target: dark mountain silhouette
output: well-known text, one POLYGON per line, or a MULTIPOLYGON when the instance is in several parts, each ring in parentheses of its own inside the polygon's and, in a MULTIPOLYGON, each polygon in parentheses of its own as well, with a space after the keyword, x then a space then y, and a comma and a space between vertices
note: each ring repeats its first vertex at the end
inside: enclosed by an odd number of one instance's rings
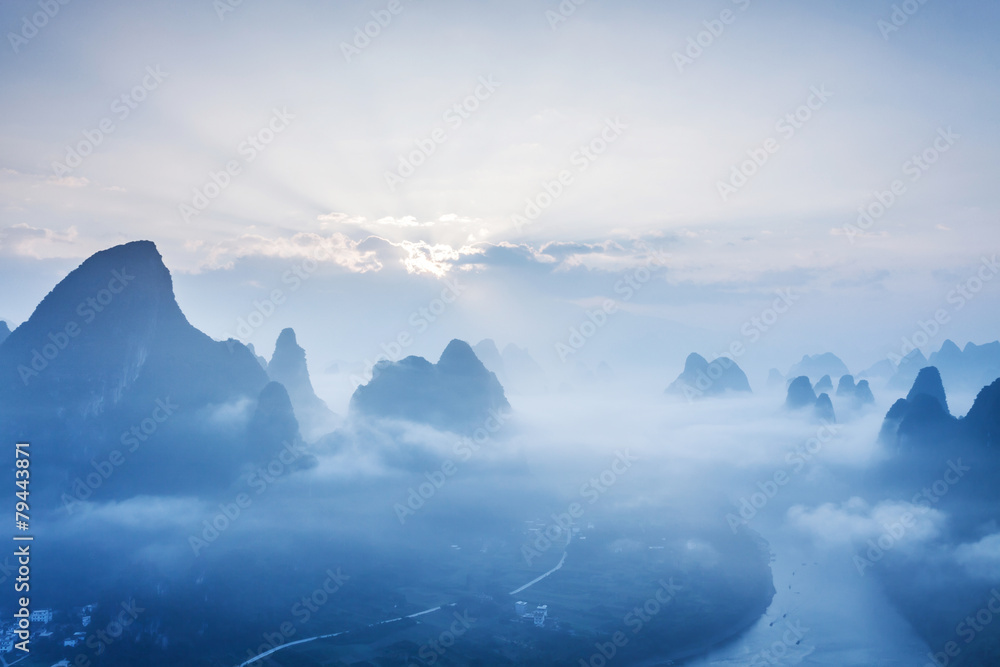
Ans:
POLYGON ((818 396, 814 406, 814 414, 817 420, 832 423, 836 423, 836 418, 833 405, 829 395, 827 393, 823 393, 818 396))
POLYGON ((825 353, 814 355, 805 355, 800 362, 792 366, 785 377, 792 377, 805 376, 818 379, 826 375, 833 377, 839 377, 849 373, 848 367, 833 353, 825 353))
POLYGON ((815 385, 814 389, 817 393, 828 392, 833 391, 833 384, 830 375, 824 375, 815 385))
POLYGON ((855 407, 859 407, 873 404, 876 402, 867 380, 861 380, 855 387, 854 395, 855 407))
POLYGON ((810 381, 807 376, 799 376, 792 380, 788 387, 788 389, 785 406, 790 409, 800 409, 806 407, 815 405, 817 398, 810 381))
POLYGON ((665 393, 684 396, 689 399, 700 398, 706 396, 716 396, 729 392, 751 393, 751 389, 746 376, 735 361, 727 357, 719 357, 710 363, 703 357, 695 352, 686 358, 684 370, 668 388, 665 393))
POLYGON ((883 422, 879 437, 882 442, 902 448, 914 446, 921 447, 933 446, 944 449, 958 434, 958 420, 949 413, 943 386, 937 368, 927 367, 920 371, 906 398, 898 400, 890 409, 883 422))
POLYGON ((974 440, 994 449, 1000 446, 1000 378, 983 388, 977 396, 976 400, 963 421, 963 427, 966 435, 974 440))
POLYGON ((54 486, 71 481, 74 474, 96 457, 135 438, 132 427, 143 425, 128 473, 110 481, 123 485, 129 475, 142 479, 145 493, 223 487, 245 455, 242 428, 211 433, 201 428, 215 406, 256 400, 268 379, 249 350, 238 342, 216 342, 189 324, 174 298, 171 277, 153 243, 140 240, 96 253, 73 271, 44 298, 28 320, 11 333, 0 349, 0 441, 28 440, 39 444, 32 452, 46 467, 46 480, 54 486), (156 465, 158 474, 144 476, 140 472, 156 465))
POLYGON ((918 396, 922 394, 929 396, 936 399, 945 413, 949 412, 944 388, 939 371, 936 367, 931 366, 920 370, 906 398, 907 401, 912 401, 918 396))
POLYGON ((10 329, 5 321, 0 320, 0 346, 9 337, 10 333, 10 329))
POLYGON ((354 414, 367 417, 399 419, 428 424, 437 428, 458 432, 470 432, 484 425, 493 413, 510 409, 502 386, 493 373, 487 370, 468 344, 459 340, 451 340, 436 365, 421 357, 411 356, 396 362, 380 362, 374 370, 372 379, 368 384, 358 387, 351 399, 350 409, 354 414))
MULTIPOLYGON (((286 449, 294 453, 301 452, 301 441, 299 424, 295 416, 290 396, 282 384, 272 381, 263 388, 259 396, 255 410, 247 425, 247 450, 253 461, 263 462, 281 456, 282 450, 286 449)), ((306 457, 296 456, 298 463, 304 466, 306 457)), ((312 457, 307 457, 311 463, 312 457)))
POLYGON ((287 391, 296 416, 308 437, 312 439, 331 431, 334 427, 335 415, 315 393, 309 375, 304 349, 298 345, 293 329, 287 328, 279 333, 271 360, 267 365, 267 374, 271 380, 281 383, 287 391))
POLYGON ((837 397, 852 396, 856 393, 856 386, 854 377, 850 374, 841 376, 837 388, 836 393, 837 397))
POLYGON ((805 376, 800 376, 793 379, 789 384, 784 408, 791 410, 800 410, 811 408, 813 417, 818 421, 834 423, 836 419, 832 401, 827 393, 822 393, 817 397, 809 378, 805 376))

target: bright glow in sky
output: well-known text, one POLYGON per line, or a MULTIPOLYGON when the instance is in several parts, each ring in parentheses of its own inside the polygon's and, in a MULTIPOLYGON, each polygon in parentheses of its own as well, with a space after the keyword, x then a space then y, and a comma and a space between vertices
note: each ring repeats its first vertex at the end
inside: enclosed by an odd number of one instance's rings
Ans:
MULTIPOLYGON (((23 23, 41 11, 37 2, 7 1, 0 11, 5 40, 0 51, 0 286, 0 316, 18 324, 61 276, 95 250, 140 237, 155 240, 176 278, 178 297, 194 323, 217 338, 229 334, 255 298, 272 290, 288 267, 322 249, 325 261, 310 285, 313 292, 259 332, 262 350, 290 323, 321 360, 366 357, 450 276, 466 280, 475 294, 414 350, 435 357, 450 336, 525 342, 542 358, 595 298, 609 295, 621 274, 647 260, 637 240, 670 254, 669 267, 627 307, 632 335, 671 338, 678 354, 701 341, 705 355, 721 351, 782 287, 800 289, 803 304, 747 363, 787 366, 795 355, 832 348, 861 366, 875 362, 939 307, 998 247, 998 21, 996 2, 926 2, 911 15, 895 15, 892 2, 718 0, 714 2, 430 2, 275 3, 205 1, 178 3, 68 2, 35 31, 23 23), (862 206, 877 213, 863 228, 856 225, 862 206)), ((954 317, 943 337, 982 342, 995 339, 999 279, 954 317)))

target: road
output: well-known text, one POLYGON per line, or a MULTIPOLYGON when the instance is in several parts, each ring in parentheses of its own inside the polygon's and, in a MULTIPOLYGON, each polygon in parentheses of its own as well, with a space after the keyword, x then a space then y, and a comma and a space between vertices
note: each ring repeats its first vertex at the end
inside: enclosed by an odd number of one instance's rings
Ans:
MULTIPOLYGON (((350 629, 339 632, 315 636, 290 642, 276 646, 242 663, 237 667, 246 667, 286 648, 319 640, 337 637, 349 633, 350 629)), ((370 624, 369 628, 414 618, 435 612, 447 607, 455 607, 457 602, 432 608, 406 616, 389 619, 370 624)), ((561 568, 565 562, 568 553, 565 549, 561 558, 556 566, 533 580, 511 592, 510 595, 515 595, 545 579, 561 568)), ((565 547, 567 550, 571 539, 571 535, 565 547)))

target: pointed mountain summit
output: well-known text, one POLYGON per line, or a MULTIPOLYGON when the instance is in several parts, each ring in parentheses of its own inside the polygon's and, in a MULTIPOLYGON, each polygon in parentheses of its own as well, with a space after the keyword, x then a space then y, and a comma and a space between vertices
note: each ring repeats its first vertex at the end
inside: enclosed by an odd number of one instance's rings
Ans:
POLYGON ((684 396, 689 399, 700 398, 706 396, 716 396, 729 392, 751 393, 751 389, 746 375, 734 360, 727 357, 720 357, 710 362, 697 353, 692 353, 686 358, 684 370, 667 389, 665 393, 684 396))
POLYGON ((6 322, 0 319, 0 346, 8 338, 11 332, 6 322))
POLYGON ((938 401, 945 414, 949 412, 945 391, 940 373, 936 367, 930 366, 920 370, 905 400, 912 402, 918 395, 923 394, 931 397, 938 401))
POLYGON ((871 405, 875 403, 875 399, 867 380, 862 380, 855 386, 854 395, 854 406, 859 407, 867 405, 871 405))
POLYGON ((836 423, 836 418, 834 408, 831 399, 827 393, 823 393, 818 396, 814 406, 814 416, 818 421, 832 423, 836 423))
POLYGON ((833 385, 832 380, 830 375, 825 375, 815 384, 814 390, 818 393, 828 392, 833 391, 833 385))
MULTIPOLYGON (((55 286, 26 321, 16 329, 0 347, 0 440, 24 439, 48 443, 32 454, 52 466, 52 480, 61 471, 70 473, 118 445, 120 435, 156 414, 156 451, 144 459, 150 467, 155 457, 160 474, 145 481, 148 494, 171 482, 175 491, 187 483, 224 484, 241 456, 242 437, 200 436, 191 423, 209 407, 255 399, 268 379, 248 349, 236 341, 216 342, 188 323, 174 297, 171 276, 153 242, 139 240, 96 253, 55 286), (182 476, 172 483, 166 475, 182 476)), ((129 475, 141 477, 142 463, 129 465, 129 475)))
POLYGON ((967 434, 976 441, 982 443, 995 450, 1000 444, 1000 379, 996 379, 992 384, 983 388, 977 396, 976 400, 963 421, 963 426, 967 434))
POLYGON ((899 446, 915 445, 941 448, 946 446, 956 437, 958 420, 949 413, 945 393, 938 370, 934 366, 921 369, 905 399, 900 399, 891 407, 884 420, 879 437, 881 441, 887 444, 899 446))
POLYGON ((296 416, 309 438, 315 438, 332 430, 335 415, 315 393, 308 371, 305 351, 297 342, 294 330, 287 327, 279 334, 271 360, 267 365, 267 374, 272 381, 281 383, 287 391, 296 416))
POLYGON ((485 367, 467 343, 456 339, 451 341, 435 365, 420 357, 411 356, 396 362, 380 362, 375 368, 370 382, 357 388, 351 400, 351 411, 358 415, 377 418, 399 419, 428 424, 436 428, 458 432, 471 432, 496 419, 493 415, 510 409, 502 387, 496 376, 485 367))
POLYGON ((854 396, 856 389, 855 378, 850 374, 841 376, 837 386, 836 394, 838 397, 849 396, 854 396))
POLYGON ((789 384, 785 406, 790 409, 800 409, 806 407, 816 405, 817 397, 808 376, 798 376, 789 384))
POLYGON ((0 405, 24 404, 82 414, 98 414, 140 397, 150 403, 162 395, 185 399, 189 405, 210 402, 222 402, 248 391, 256 395, 266 382, 266 377, 245 347, 216 342, 189 324, 174 298, 171 278, 153 242, 137 241, 96 253, 57 285, 38 306, 29 319, 12 333, 0 350, 0 405))

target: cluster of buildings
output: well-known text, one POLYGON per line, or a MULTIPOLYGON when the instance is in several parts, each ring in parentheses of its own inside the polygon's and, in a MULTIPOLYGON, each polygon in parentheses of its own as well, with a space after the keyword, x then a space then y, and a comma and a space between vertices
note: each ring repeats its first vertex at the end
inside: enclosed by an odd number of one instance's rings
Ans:
MULTIPOLYGON (((0 653, 9 653, 13 651, 19 639, 16 633, 17 627, 17 622, 3 623, 0 627, 0 653)), ((42 625, 46 625, 53 619, 53 613, 51 609, 32 610, 29 618, 32 626, 42 625)), ((44 637, 51 636, 52 632, 45 627, 32 631, 32 638, 37 637, 44 637)))
POLYGON ((539 605, 532 611, 528 611, 529 604, 524 601, 517 601, 515 604, 515 612, 518 618, 524 620, 531 620, 536 627, 544 627, 548 612, 548 605, 539 605))
MULTIPOLYGON (((32 625, 32 638, 52 637, 53 633, 47 626, 53 621, 54 614, 52 609, 37 609, 32 611, 29 618, 32 625)), ((0 654, 14 652, 15 644, 19 640, 15 632, 17 628, 16 623, 11 622, 0 625, 0 654)), ((92 615, 96 605, 92 604, 84 607, 77 612, 77 619, 84 629, 90 625, 92 615)), ((63 646, 74 647, 83 642, 86 636, 85 631, 76 631, 71 635, 67 635, 63 640, 63 646)))

